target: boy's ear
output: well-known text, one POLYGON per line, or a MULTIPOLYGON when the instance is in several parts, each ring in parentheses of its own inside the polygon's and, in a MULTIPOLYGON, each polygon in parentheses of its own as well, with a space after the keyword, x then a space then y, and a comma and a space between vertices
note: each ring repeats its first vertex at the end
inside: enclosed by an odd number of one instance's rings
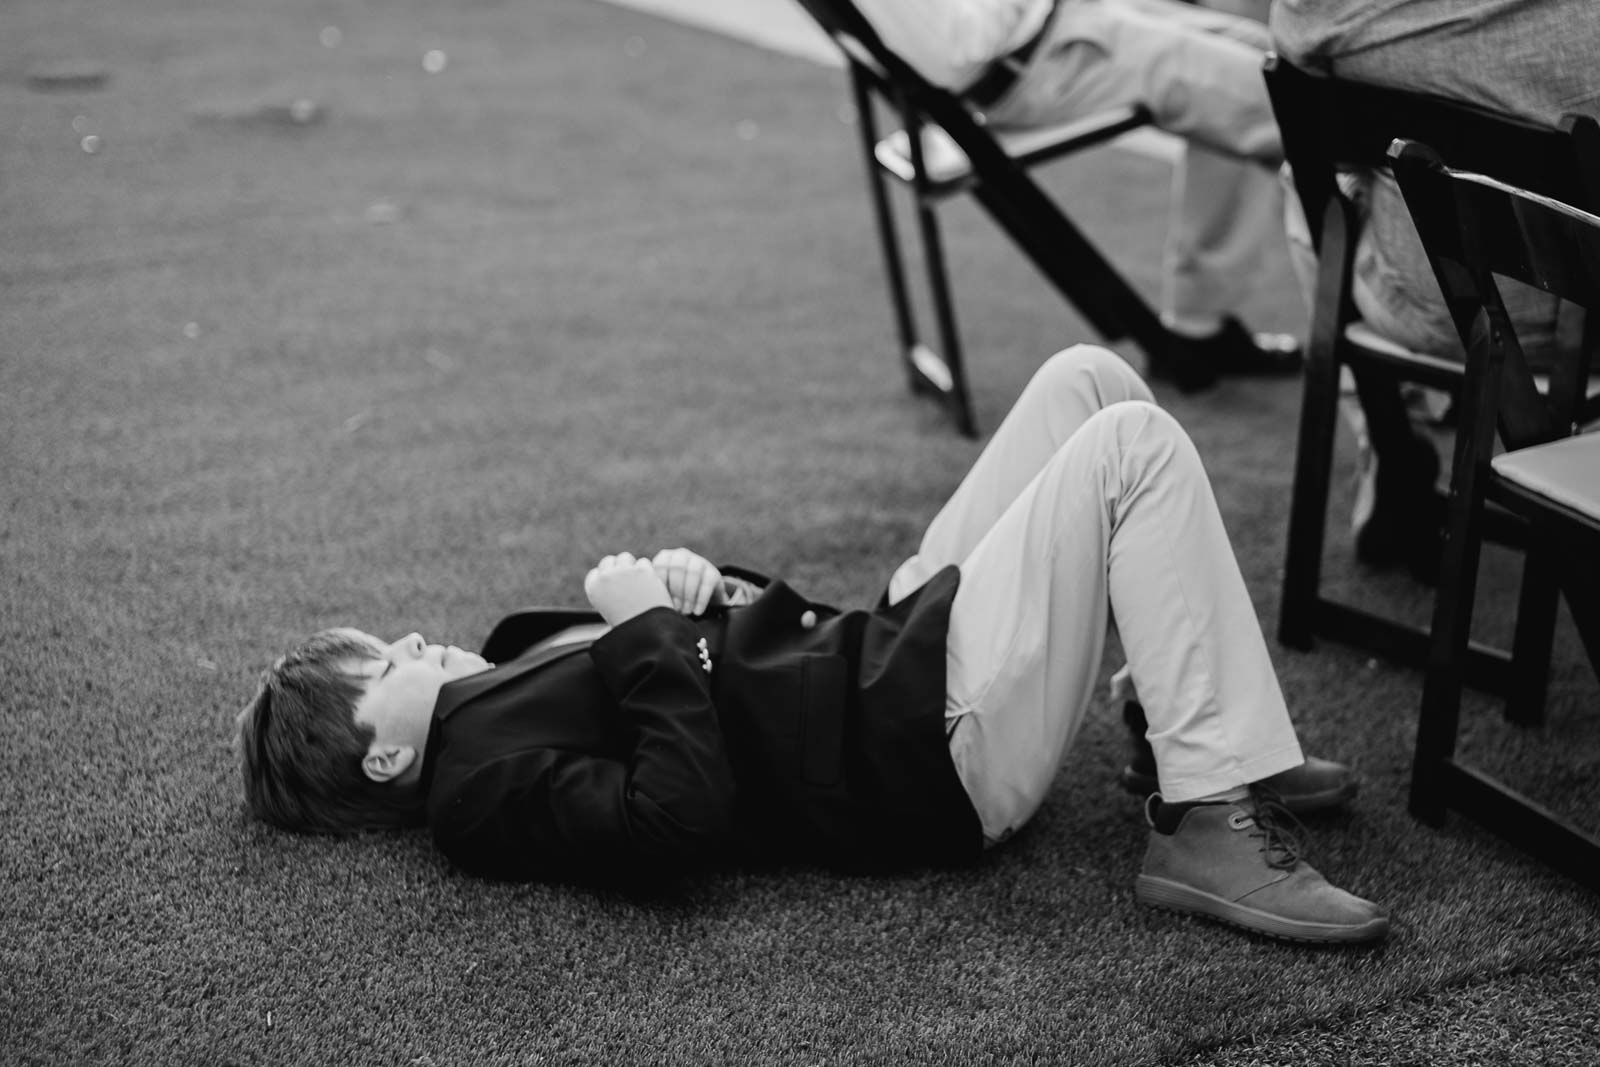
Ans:
POLYGON ((380 745, 374 743, 369 749, 362 762, 362 770, 368 778, 376 782, 385 783, 395 780, 413 765, 417 756, 416 748, 410 746, 380 745))

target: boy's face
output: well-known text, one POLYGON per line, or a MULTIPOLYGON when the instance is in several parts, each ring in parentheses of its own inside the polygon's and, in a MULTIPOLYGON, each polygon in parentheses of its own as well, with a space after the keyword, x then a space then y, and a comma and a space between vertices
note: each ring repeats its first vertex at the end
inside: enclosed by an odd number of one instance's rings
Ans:
POLYGON ((357 631, 357 635, 372 646, 374 658, 359 660, 351 665, 351 672, 365 679, 365 692, 356 702, 354 719, 375 729, 374 746, 401 746, 414 748, 420 753, 428 737, 432 714, 440 689, 447 682, 475 674, 491 667, 480 655, 454 647, 427 643, 415 632, 387 645, 377 638, 357 631))

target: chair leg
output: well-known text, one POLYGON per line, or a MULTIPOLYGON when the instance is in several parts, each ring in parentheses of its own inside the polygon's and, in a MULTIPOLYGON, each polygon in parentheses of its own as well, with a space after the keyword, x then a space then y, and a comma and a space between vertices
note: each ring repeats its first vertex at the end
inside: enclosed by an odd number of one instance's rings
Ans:
MULTIPOLYGON (((1446 543, 1432 626, 1431 654, 1424 684, 1414 757, 1409 806, 1414 816, 1435 827, 1443 822, 1447 803, 1443 784, 1444 768, 1454 756, 1473 602, 1475 595, 1479 555, 1476 524, 1469 515, 1454 519, 1446 543)), ((1472 510, 1475 506, 1471 500, 1457 499, 1452 510, 1472 510)))
POLYGON ((850 64, 852 91, 858 118, 858 129, 874 214, 884 261, 891 305, 900 344, 901 358, 907 369, 909 383, 915 391, 921 382, 911 368, 910 354, 918 343, 915 321, 910 305, 903 261, 886 182, 877 164, 875 153, 878 137, 874 107, 866 77, 856 65, 850 64))
POLYGON ((975 438, 976 428, 971 409, 960 340, 935 206, 935 198, 929 188, 921 138, 922 118, 913 108, 901 107, 904 126, 908 139, 914 177, 913 190, 931 301, 940 337, 942 354, 937 355, 919 347, 909 351, 916 378, 924 380, 935 389, 963 435, 975 438))
POLYGON ((1339 402, 1339 353, 1342 342, 1341 312, 1347 301, 1344 280, 1350 273, 1354 246, 1347 236, 1351 228, 1337 204, 1331 204, 1321 224, 1322 244, 1313 300, 1314 309, 1309 334, 1285 560, 1285 571, 1278 630, 1278 641, 1286 647, 1306 650, 1312 647, 1319 601, 1320 576, 1339 402))
MULTIPOLYGON (((1487 463, 1476 458, 1492 454, 1494 431, 1492 413, 1485 418, 1482 410, 1493 401, 1463 389, 1461 424, 1454 451, 1448 519, 1430 634, 1430 647, 1419 718, 1409 802, 1410 811, 1419 819, 1436 827, 1444 820, 1458 727, 1480 557, 1484 504, 1483 483, 1487 475, 1487 463)), ((1498 380, 1498 361, 1491 360, 1492 380, 1498 380)))
POLYGON ((945 402, 950 409, 961 433, 969 437, 976 437, 976 427, 971 410, 961 345, 942 245, 942 239, 934 208, 919 196, 917 210, 927 269, 930 295, 934 308, 940 336, 944 363, 949 379, 948 384, 942 383, 945 402))
POLYGON ((1530 543, 1525 546, 1523 570, 1512 649, 1511 674, 1504 712, 1507 721, 1526 726, 1535 726, 1543 723, 1559 594, 1558 575, 1555 567, 1556 553, 1540 551, 1530 543))
POLYGON ((1286 551, 1284 581, 1277 638, 1284 646, 1305 650, 1312 647, 1315 615, 1318 596, 1339 400, 1339 364, 1325 338, 1323 345, 1314 342, 1306 365, 1286 551))

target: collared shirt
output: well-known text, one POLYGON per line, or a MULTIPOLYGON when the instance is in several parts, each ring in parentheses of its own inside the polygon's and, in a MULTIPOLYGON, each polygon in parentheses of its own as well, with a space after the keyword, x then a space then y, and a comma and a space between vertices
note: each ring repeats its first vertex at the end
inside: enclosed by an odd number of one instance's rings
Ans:
POLYGON ((933 84, 959 92, 977 80, 991 63, 1021 47, 1042 28, 1051 10, 1050 0, 855 0, 855 4, 886 45, 933 84))

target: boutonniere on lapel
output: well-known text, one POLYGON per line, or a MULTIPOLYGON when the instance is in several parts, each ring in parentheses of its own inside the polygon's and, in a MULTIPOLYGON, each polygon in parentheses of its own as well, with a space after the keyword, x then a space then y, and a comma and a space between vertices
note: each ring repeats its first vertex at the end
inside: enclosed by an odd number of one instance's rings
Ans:
POLYGON ((706 638, 702 637, 697 642, 698 651, 701 664, 704 670, 709 674, 712 670, 712 664, 708 644, 706 638))

